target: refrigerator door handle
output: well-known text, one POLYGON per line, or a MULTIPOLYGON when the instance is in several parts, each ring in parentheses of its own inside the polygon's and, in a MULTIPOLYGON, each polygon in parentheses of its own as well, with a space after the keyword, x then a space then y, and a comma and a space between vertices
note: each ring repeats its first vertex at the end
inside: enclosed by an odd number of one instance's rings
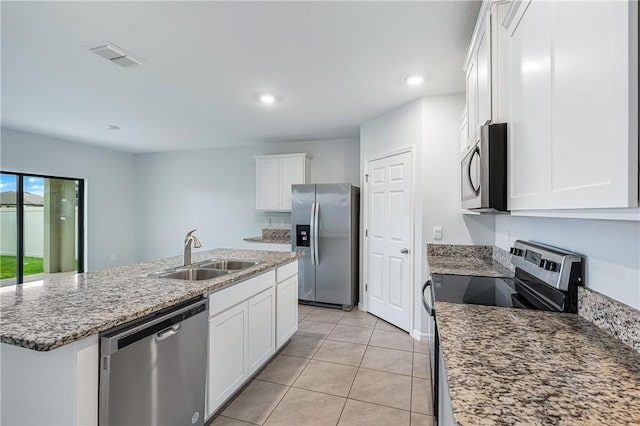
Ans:
POLYGON ((319 233, 319 211, 320 207, 319 203, 315 203, 315 214, 313 238, 315 264, 319 264, 319 249, 318 245, 319 233))
POLYGON ((314 265, 316 264, 315 255, 314 239, 315 209, 316 203, 312 203, 311 209, 310 222, 310 237, 309 235, 310 241, 309 248, 310 254, 311 264, 314 265))

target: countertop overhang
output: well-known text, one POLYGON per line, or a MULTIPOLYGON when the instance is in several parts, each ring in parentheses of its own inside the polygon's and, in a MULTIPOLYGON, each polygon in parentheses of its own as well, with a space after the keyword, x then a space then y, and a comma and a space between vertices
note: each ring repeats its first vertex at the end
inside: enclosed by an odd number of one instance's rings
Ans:
POLYGON ((297 259, 300 253, 230 249, 215 249, 193 253, 193 263, 209 259, 229 259, 262 261, 259 265, 228 275, 201 281, 188 281, 158 278, 147 278, 148 274, 182 265, 182 257, 178 256, 98 271, 53 278, 35 282, 0 288, 0 342, 40 351, 48 351, 111 328, 189 299, 216 291, 297 259))

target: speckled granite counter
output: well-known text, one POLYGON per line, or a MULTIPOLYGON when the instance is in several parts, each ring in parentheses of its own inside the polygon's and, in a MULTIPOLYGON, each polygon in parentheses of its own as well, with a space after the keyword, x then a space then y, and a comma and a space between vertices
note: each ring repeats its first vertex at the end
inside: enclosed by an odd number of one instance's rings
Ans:
POLYGON ((182 265, 181 256, 75 275, 48 279, 19 286, 11 286, 0 289, 0 341, 6 343, 41 351, 48 351, 99 332, 200 295, 219 290, 260 273, 295 260, 298 253, 249 250, 217 249, 193 254, 193 263, 209 259, 220 259, 255 260, 263 263, 240 272, 202 281, 186 281, 169 279, 147 278, 148 274, 182 265))
POLYGON ((248 237, 243 239, 244 241, 249 242, 261 243, 270 244, 283 244, 290 245, 291 243, 291 239, 274 239, 270 238, 266 239, 261 236, 256 236, 254 237, 248 237))
POLYGON ((539 425, 621 425, 640 424, 640 355, 578 315, 494 307, 436 302, 437 319, 455 419, 461 425, 508 425, 516 424, 539 425))
POLYGON ((285 228, 263 228, 261 236, 252 237, 244 238, 244 241, 248 242, 252 242, 270 244, 291 244, 291 229, 285 228))
MULTIPOLYGON (((435 274, 472 275, 482 276, 505 277, 513 276, 513 271, 507 266, 496 259, 500 259, 494 252, 501 249, 490 246, 483 246, 436 244, 429 244, 427 248, 427 256, 430 273, 435 274)), ((506 262, 508 262, 507 256, 503 256, 506 262)))

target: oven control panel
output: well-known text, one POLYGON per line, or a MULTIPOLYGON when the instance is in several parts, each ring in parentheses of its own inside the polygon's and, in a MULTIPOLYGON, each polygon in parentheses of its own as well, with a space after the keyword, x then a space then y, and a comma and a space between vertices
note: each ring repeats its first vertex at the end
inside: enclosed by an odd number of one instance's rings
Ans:
POLYGON ((510 250, 512 263, 518 268, 536 277, 550 285, 561 290, 567 290, 570 280, 576 280, 581 283, 582 267, 574 268, 575 263, 582 263, 582 257, 578 254, 570 252, 557 248, 539 243, 518 240, 510 250), (576 273, 581 276, 576 277, 576 273))

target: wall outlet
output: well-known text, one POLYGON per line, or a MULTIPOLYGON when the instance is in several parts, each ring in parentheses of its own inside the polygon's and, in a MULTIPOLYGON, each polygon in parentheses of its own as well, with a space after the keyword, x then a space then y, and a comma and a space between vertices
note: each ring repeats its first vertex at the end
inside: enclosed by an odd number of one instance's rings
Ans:
POLYGON ((434 226, 433 229, 433 239, 436 240, 442 240, 442 227, 440 226, 434 226))
POLYGON ((116 261, 117 256, 115 255, 117 254, 112 254, 111 253, 110 258, 112 262, 116 261))

